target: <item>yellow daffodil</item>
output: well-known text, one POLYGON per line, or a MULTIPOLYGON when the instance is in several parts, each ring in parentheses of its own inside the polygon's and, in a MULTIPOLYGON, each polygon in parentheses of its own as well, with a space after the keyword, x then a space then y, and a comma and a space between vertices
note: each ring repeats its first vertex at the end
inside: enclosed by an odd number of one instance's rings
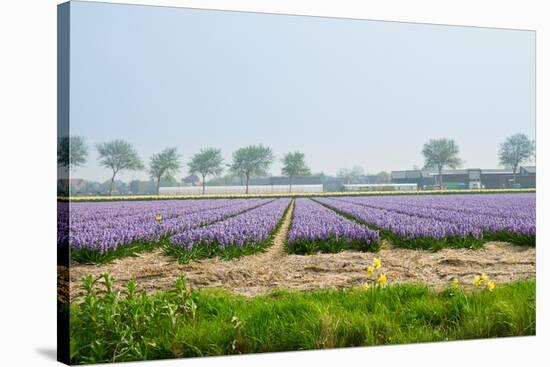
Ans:
POLYGON ((373 264, 374 268, 378 269, 380 268, 382 263, 381 264, 381 259, 377 258, 374 258, 373 260, 373 264))
POLYGON ((362 286, 363 289, 368 289, 370 288, 370 284, 367 282, 365 282, 362 286))
POLYGON ((479 286, 481 285, 481 277, 478 275, 477 274, 474 278, 473 283, 474 285, 479 286))
POLYGON ((494 281, 491 281, 487 283, 487 288, 489 291, 493 291, 493 289, 494 289, 496 285, 494 281))
POLYGON ((367 274, 370 278, 373 274, 375 269, 373 268, 375 267, 369 266, 366 271, 367 274))
POLYGON ((381 274, 378 279, 379 284, 383 286, 384 285, 387 283, 387 278, 385 274, 381 274))
POLYGON ((454 276, 453 283, 454 288, 458 288, 460 284, 459 280, 456 276, 455 278, 454 276))
POLYGON ((159 222, 162 220, 162 216, 160 215, 156 215, 155 218, 156 221, 159 222))
POLYGON ((482 283, 486 283, 488 280, 488 278, 486 274, 484 273, 483 272, 480 278, 480 279, 482 283))

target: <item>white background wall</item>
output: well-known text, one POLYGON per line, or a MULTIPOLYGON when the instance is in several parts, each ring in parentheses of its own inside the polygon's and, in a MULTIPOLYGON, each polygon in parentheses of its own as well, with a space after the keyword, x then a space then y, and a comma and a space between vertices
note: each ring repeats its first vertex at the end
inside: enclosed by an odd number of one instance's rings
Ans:
MULTIPOLYGON (((0 1, 0 148, 1 170, 0 191, 3 195, 0 204, 1 241, 0 292, 0 366, 32 366, 55 365, 56 329, 55 315, 56 247, 56 165, 56 77, 56 1, 52 0, 0 1)), ((546 188, 550 186, 547 163, 550 156, 550 144, 541 144, 541 140, 549 141, 548 126, 543 126, 543 121, 548 122, 548 95, 550 91, 550 27, 548 2, 543 0, 391 0, 379 1, 357 0, 274 0, 162 0, 158 1, 133 1, 139 3, 178 5, 193 7, 230 9, 403 21, 532 29, 537 29, 537 181, 538 193, 537 222, 538 234, 537 263, 538 294, 537 337, 364 348, 310 352, 285 353, 142 363, 128 363, 123 366, 289 366, 298 365, 329 366, 374 364, 384 366, 538 366, 547 364, 547 347, 550 343, 549 307, 550 271, 549 249, 550 233, 547 225, 550 209, 546 188), (543 73, 543 59, 546 67, 543 73)))

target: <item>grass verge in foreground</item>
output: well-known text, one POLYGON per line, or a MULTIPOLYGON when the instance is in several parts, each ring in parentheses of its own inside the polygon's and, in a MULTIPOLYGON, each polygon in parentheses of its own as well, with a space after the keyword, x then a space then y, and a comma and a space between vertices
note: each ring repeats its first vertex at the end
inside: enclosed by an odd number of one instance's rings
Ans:
POLYGON ((102 289, 98 293, 97 284, 90 276, 85 282, 86 295, 82 303, 71 305, 71 362, 76 363, 110 362, 265 352, 438 341, 529 335, 535 335, 535 280, 529 280, 500 285, 492 291, 484 290, 471 291, 452 288, 436 291, 421 285, 409 284, 367 289, 358 288, 337 290, 333 289, 302 292, 277 291, 266 295, 249 298, 214 289, 192 290, 187 287, 183 277, 179 278, 173 290, 149 295, 137 292, 136 282, 130 282, 124 295, 112 291, 112 279, 105 274, 102 289))

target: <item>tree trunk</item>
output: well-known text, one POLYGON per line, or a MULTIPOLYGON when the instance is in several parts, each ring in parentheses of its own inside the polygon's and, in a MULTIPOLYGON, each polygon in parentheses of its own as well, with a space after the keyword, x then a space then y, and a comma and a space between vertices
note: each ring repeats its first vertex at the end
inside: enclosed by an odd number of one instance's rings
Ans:
POLYGON ((442 167, 438 167, 439 175, 439 180, 440 190, 443 190, 442 179, 442 167))
POLYGON ((290 188, 289 189, 289 193, 292 193, 292 177, 289 177, 290 188))
POLYGON ((157 190, 157 195, 160 195, 160 177, 161 176, 157 177, 157 186, 156 184, 157 190))
POLYGON ((116 172, 113 172, 113 175, 111 181, 109 190, 108 195, 111 196, 112 196, 112 192, 114 188, 114 182, 116 174, 116 172))
POLYGON ((205 192, 205 176, 203 173, 202 178, 202 193, 204 196, 205 192))
POLYGON ((515 187, 516 183, 516 176, 517 166, 516 164, 513 168, 513 187, 515 187))
POLYGON ((246 194, 250 193, 249 192, 249 174, 246 174, 246 194))

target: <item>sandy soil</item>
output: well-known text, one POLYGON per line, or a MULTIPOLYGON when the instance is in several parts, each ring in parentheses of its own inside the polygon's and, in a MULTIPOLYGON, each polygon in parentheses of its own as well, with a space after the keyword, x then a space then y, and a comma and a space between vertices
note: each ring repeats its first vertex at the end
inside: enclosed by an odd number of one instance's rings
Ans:
MULTIPOLYGON (((82 295, 81 280, 85 274, 99 275, 104 272, 111 272, 116 280, 117 286, 121 287, 131 279, 136 279, 140 287, 149 292, 172 287, 177 276, 185 272, 189 284, 194 288, 211 287, 224 288, 245 296, 253 296, 279 288, 298 290, 332 287, 349 287, 361 285, 366 279, 365 268, 371 264, 374 257, 382 259, 381 271, 386 274, 390 283, 407 282, 423 282, 435 287, 440 287, 450 283, 456 275, 463 283, 471 284, 474 275, 484 272, 496 283, 535 277, 535 249, 517 246, 501 242, 489 242, 480 250, 454 249, 445 249, 435 252, 397 248, 385 241, 378 254, 347 251, 336 254, 292 255, 284 253, 284 242, 290 222, 290 210, 270 249, 262 253, 227 261, 215 258, 192 262, 184 265, 178 263, 174 258, 163 255, 161 251, 140 254, 136 257, 120 259, 106 265, 81 265, 70 267, 70 290, 71 300, 82 295)), ((66 272, 62 284, 66 283, 68 279, 66 272)))

